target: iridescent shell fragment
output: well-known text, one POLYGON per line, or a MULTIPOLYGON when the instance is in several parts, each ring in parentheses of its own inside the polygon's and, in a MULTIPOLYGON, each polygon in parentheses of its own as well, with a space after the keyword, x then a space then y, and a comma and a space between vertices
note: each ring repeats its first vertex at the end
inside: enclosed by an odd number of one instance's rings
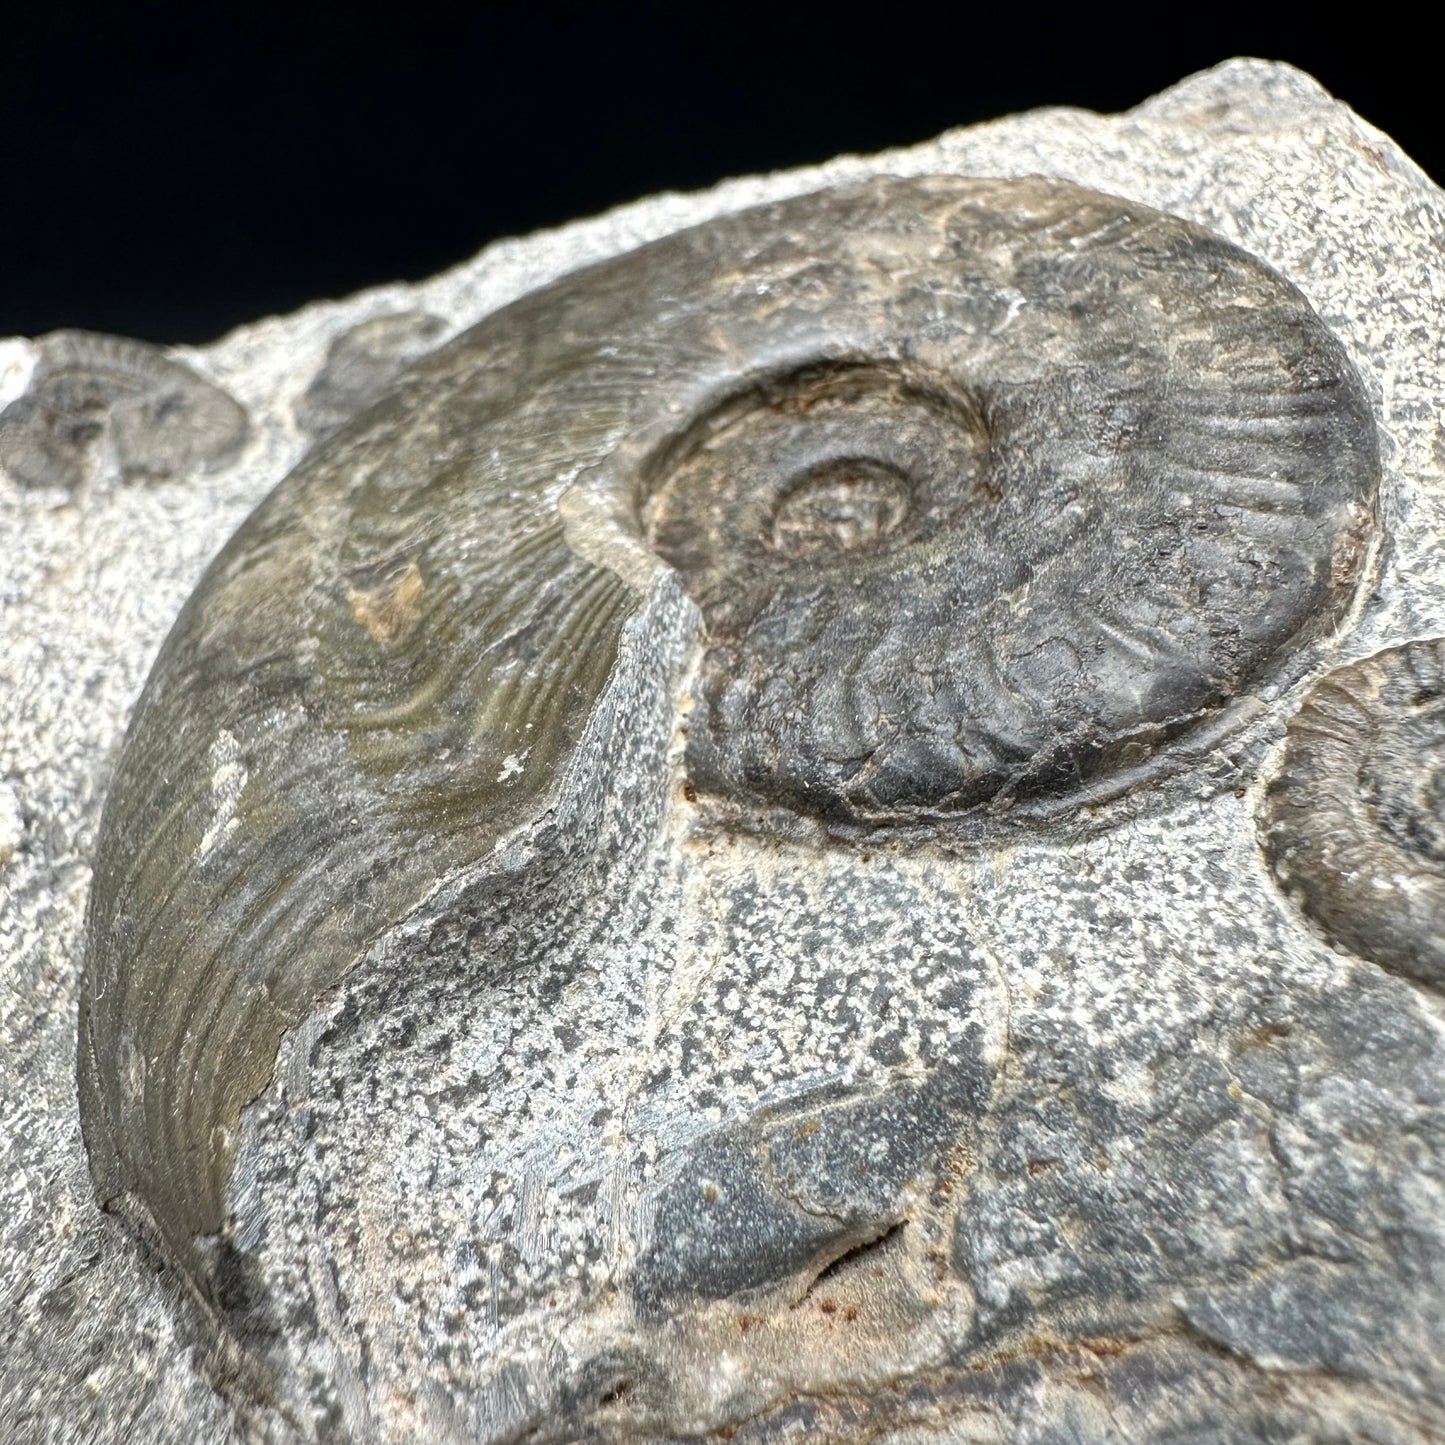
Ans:
POLYGON ((1392 972, 1422 983, 1445 986, 1445 639, 1427 639, 1388 649, 1330 673, 1313 687, 1290 725, 1279 772, 1270 787, 1266 807, 1266 846, 1276 877, 1307 915, 1335 943, 1392 972))
POLYGON ((93 888, 80 1061, 83 1118, 98 1188, 150 1227, 205 1295, 217 1291, 206 1242, 223 1235, 237 1119, 270 1080, 280 1041, 385 933, 452 877, 487 867, 555 807, 564 780, 585 774, 584 732, 617 667, 626 626, 670 567, 698 605, 701 665, 685 764, 715 823, 801 817, 818 840, 883 828, 924 844, 947 831, 973 839, 1000 813, 1032 824, 1153 763, 1166 772, 1174 742, 1215 718, 1348 603, 1372 523, 1378 468, 1372 418, 1351 363, 1300 293, 1257 260, 1198 226, 1063 182, 891 178, 782 201, 686 230, 528 295, 409 367, 395 387, 287 477, 217 557, 174 628, 138 706, 105 815, 93 888))
POLYGON ((156 347, 135 340, 82 331, 56 331, 39 341, 39 358, 28 390, 0 414, 0 466, 26 485, 78 487, 112 465, 125 480, 179 478, 199 470, 214 470, 231 462, 246 443, 250 428, 246 411, 229 395, 156 347))

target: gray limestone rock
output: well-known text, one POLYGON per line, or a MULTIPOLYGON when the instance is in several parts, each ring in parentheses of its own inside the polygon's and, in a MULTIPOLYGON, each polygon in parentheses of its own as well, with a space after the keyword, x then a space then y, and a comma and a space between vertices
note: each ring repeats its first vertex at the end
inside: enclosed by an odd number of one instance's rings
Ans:
MULTIPOLYGON (((1444 204, 1439 192, 1383 137, 1288 67, 1235 61, 1114 118, 1049 110, 948 134, 931 145, 663 198, 483 254, 416 287, 393 287, 237 331, 184 363, 249 414, 251 441, 201 479, 159 476, 144 488, 37 489, 0 462, 0 1420, 7 1440, 1427 1441, 1445 1440, 1445 1035, 1432 977, 1301 911, 1272 826, 1309 817, 1285 730, 1324 678, 1445 631, 1444 204), (1027 450, 1029 412, 992 401, 974 416, 908 370, 781 369, 710 407, 667 451, 616 586, 588 580, 617 539, 597 488, 562 505, 564 535, 589 552, 574 613, 615 641, 566 677, 587 705, 560 710, 535 783, 528 742, 496 750, 463 789, 473 741, 438 724, 408 811, 369 810, 390 753, 335 752, 330 785, 286 781, 284 758, 323 775, 320 719, 398 701, 311 653, 265 650, 301 613, 262 605, 228 614, 209 599, 261 559, 294 577, 284 499, 352 475, 466 377, 465 336, 318 450, 220 560, 137 714, 198 793, 158 793, 129 751, 115 769, 141 684, 204 568, 255 506, 303 458, 293 418, 339 339, 404 313, 484 337, 504 355, 510 317, 589 295, 587 277, 541 289, 685 227, 875 176, 1055 177, 1191 222, 1213 266, 1260 267, 1267 304, 1295 306, 1312 363, 1290 362, 1300 395, 1317 397, 1322 365, 1351 397, 1322 441, 1317 412, 1207 397, 1222 420, 1192 453, 1118 482, 1130 529, 1199 551, 1176 580, 1229 592, 1161 692, 1130 690, 1141 654, 1155 668, 1171 633, 1100 642, 1097 698, 1045 659, 1004 678, 1054 709, 1028 725, 987 700, 981 731, 1005 750, 905 755, 885 707, 861 783, 808 719, 767 712, 770 671, 809 646, 772 556, 838 569, 940 551, 912 457, 960 447, 970 506, 999 507, 979 558, 1005 570, 1044 507, 1027 450), (804 414, 830 439, 849 413, 847 474, 803 449, 763 532, 766 547, 718 581, 706 539, 752 513, 758 459, 804 414), (235 971, 208 1014, 269 1041, 228 1055, 185 1018, 201 983, 148 982, 144 960, 206 956, 235 971), (126 913, 154 858, 186 861, 195 899, 186 937, 163 920, 148 948, 126 913), (264 655, 266 707, 221 716, 233 680, 198 672, 253 642, 264 655), (1310 476, 1301 511, 1232 511, 1218 493, 1247 477, 1258 492, 1310 476), (248 905, 248 833, 294 839, 248 905), (1181 472, 1211 519, 1181 540, 1181 472), (693 495, 712 472, 737 494, 710 515, 693 495), (84 1017, 85 907, 99 859, 84 1017), (273 803, 250 780, 281 767, 273 803), (190 807, 197 837, 164 840, 190 807)), ((337 553, 336 636, 406 662, 439 591, 428 554, 389 549, 382 502, 371 543, 337 553)), ((1099 354, 1137 359, 1101 392, 1057 391, 1047 405, 1111 447, 1189 400, 1137 340, 1099 354)), ((1370 808, 1433 865, 1434 776, 1411 775, 1410 747, 1390 744, 1354 809, 1370 808)), ((927 720, 962 716, 941 645, 918 649, 927 720)), ((35 386, 35 348, 0 343, 0 406, 35 386)), ((1078 276, 1027 266, 1016 289, 1038 319, 1078 276)), ((543 634, 574 626, 520 592, 507 614, 557 666, 543 634)), ((1125 578, 1146 599, 1151 569, 1097 545, 1075 569, 1125 578)), ((593 390, 617 426, 646 429, 624 387, 593 390)), ((1399 692, 1428 732, 1439 709, 1429 689, 1399 692)), ((1010 307, 962 322, 976 337, 1003 334, 1010 307)), ((827 651, 818 653, 810 716, 824 716, 827 651)))

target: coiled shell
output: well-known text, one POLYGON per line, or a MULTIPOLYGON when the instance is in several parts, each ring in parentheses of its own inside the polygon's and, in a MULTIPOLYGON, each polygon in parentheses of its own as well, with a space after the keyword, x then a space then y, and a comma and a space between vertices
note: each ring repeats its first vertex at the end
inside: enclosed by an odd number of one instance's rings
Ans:
POLYGON ((247 413, 233 398, 157 348, 128 338, 64 329, 50 334, 39 341, 39 358, 28 390, 0 414, 0 465, 26 485, 77 487, 113 464, 124 480, 165 479, 223 467, 236 457, 250 435, 247 413))
POLYGON ((1390 971, 1422 983, 1445 987, 1445 639, 1428 639, 1391 648, 1329 674, 1311 690, 1289 727, 1279 773, 1269 787, 1266 808, 1266 848, 1277 879, 1332 942, 1390 971))
POLYGON ((1068 808, 1096 781, 1126 775, 1219 711, 1350 596, 1378 482, 1373 423, 1351 363, 1296 290, 1245 253, 1194 225, 1061 182, 895 179, 783 201, 672 236, 523 298, 416 364, 391 393, 299 465, 218 556, 176 624, 139 703, 105 815, 92 898, 80 1065, 83 1116, 98 1186, 151 1226, 204 1291, 210 1287, 198 1241, 222 1232, 236 1120, 270 1078, 280 1039, 382 934, 449 878, 488 862, 553 808, 633 614, 656 577, 671 566, 700 607, 706 650, 686 761, 694 782, 726 808, 778 810, 839 831, 906 825, 973 827, 982 810, 1068 808))

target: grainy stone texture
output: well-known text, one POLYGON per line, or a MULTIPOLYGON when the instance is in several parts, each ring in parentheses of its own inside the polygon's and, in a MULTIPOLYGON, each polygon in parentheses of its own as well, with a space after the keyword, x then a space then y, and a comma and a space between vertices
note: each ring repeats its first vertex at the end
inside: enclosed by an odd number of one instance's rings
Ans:
MULTIPOLYGON (((1260 854, 1256 820, 1279 740, 1307 685, 1337 665, 1445 629, 1445 433, 1439 421, 1445 202, 1395 147, 1293 70, 1245 61, 1193 78, 1121 118, 1046 111, 951 134, 918 149, 649 201, 548 235, 498 245, 448 275, 263 322, 181 358, 250 411, 250 446, 225 472, 128 488, 109 475, 54 494, 1 477, 0 899, 0 1422, 15 1440, 342 1439, 788 1439, 923 1441, 1427 1441, 1445 1439, 1445 1047, 1439 997, 1326 945, 1280 893, 1260 854), (232 1200, 243 1246, 265 1246, 266 1278, 237 1280, 236 1313, 255 1300, 253 1347, 282 1361, 284 1413, 234 1405, 211 1387, 206 1343, 174 1281, 96 1210, 78 1128, 73 1062, 83 914, 100 808, 127 715, 161 640, 211 554, 308 446, 294 415, 337 334, 384 312, 425 311, 459 328, 566 271, 723 211, 873 173, 1060 176, 1204 223, 1299 285, 1359 368, 1381 432, 1383 546, 1367 596, 1267 708, 1246 746, 1217 748, 1195 794, 1087 837, 942 854, 798 850, 753 835, 700 837, 682 788, 653 796, 654 739, 612 749, 608 788, 579 799, 608 863, 570 886, 548 937, 509 939, 495 898, 462 893, 383 945, 283 1051, 278 1083, 245 1117, 232 1200)), ((36 358, 21 342, 0 344, 0 405, 23 392, 36 358)), ((665 598, 651 614, 662 647, 674 622, 665 598)))

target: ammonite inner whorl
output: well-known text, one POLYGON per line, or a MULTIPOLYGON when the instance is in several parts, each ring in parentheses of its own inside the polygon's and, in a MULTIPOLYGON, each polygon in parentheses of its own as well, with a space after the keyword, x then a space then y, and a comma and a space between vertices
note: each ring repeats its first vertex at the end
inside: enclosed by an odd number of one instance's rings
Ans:
POLYGON ((1265 845, 1279 882, 1331 941, 1391 971, 1422 982, 1445 987, 1445 639, 1431 639, 1389 649, 1327 675, 1310 692, 1289 727, 1280 771, 1268 790, 1265 845))
POLYGON ((1372 418, 1349 360, 1297 291, 1259 262, 1200 227, 1057 180, 881 179, 726 216, 573 275, 504 309, 413 366, 387 395, 311 454, 250 519, 209 569, 166 643, 136 713, 105 814, 92 898, 80 1062, 83 1119, 101 1193, 128 1199, 199 1276, 195 1239, 222 1231, 237 1118, 270 1079, 280 1039, 389 927, 553 809, 650 579, 672 566, 702 610, 705 653, 686 761, 698 786, 744 809, 792 809, 836 829, 968 821, 972 810, 1074 798, 1089 781, 1129 770, 1226 704, 1310 626, 1334 617, 1353 586, 1378 479, 1372 418))
POLYGON ((748 299, 722 325, 752 366, 738 385, 652 461, 644 479, 649 537, 698 599, 709 625, 702 702, 687 759, 697 781, 716 791, 851 824, 896 823, 1053 799, 1139 760, 1234 696, 1308 621, 1330 615, 1350 585, 1378 475, 1372 419, 1349 361, 1298 292, 1257 262, 1196 226, 1056 182, 895 183, 880 214, 881 194, 834 200, 840 234, 831 246, 780 225, 748 299))

